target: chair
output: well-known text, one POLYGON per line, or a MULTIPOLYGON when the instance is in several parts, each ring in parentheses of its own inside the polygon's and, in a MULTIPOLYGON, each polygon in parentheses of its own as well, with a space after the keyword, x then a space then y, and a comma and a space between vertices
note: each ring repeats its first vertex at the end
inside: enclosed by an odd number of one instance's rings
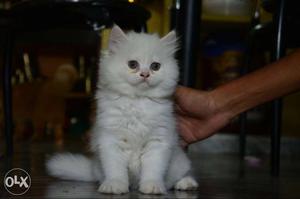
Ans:
MULTIPOLYGON (((279 0, 263 0, 262 3, 263 8, 268 11, 273 13, 273 19, 271 23, 264 24, 260 24, 257 18, 253 19, 254 23, 252 28, 250 31, 248 41, 248 50, 249 48, 248 56, 246 59, 246 64, 248 66, 251 55, 252 46, 252 42, 259 38, 259 37, 263 37, 262 42, 267 42, 272 45, 272 49, 270 49, 272 57, 272 61, 276 61, 285 55, 287 47, 299 47, 300 44, 298 27, 300 26, 298 20, 300 16, 297 9, 299 6, 299 2, 295 1, 279 0)), ((271 144, 271 176, 279 176, 280 166, 280 150, 281 130, 282 100, 278 99, 272 102, 272 110, 273 114, 272 119, 271 144)), ((246 113, 241 115, 240 122, 241 126, 240 131, 240 154, 243 159, 245 154, 246 138, 246 127, 247 117, 246 113)), ((244 74, 248 72, 247 66, 244 72, 244 74)))
POLYGON ((12 134, 13 130, 12 113, 12 95, 11 76, 12 70, 11 68, 15 36, 27 32, 27 33, 61 27, 74 30, 83 29, 93 31, 98 31, 105 27, 108 27, 115 23, 126 29, 133 29, 139 31, 146 29, 146 22, 149 18, 150 14, 148 11, 136 4, 129 3, 128 1, 120 0, 79 0, 75 1, 71 0, 28 0, 26 1, 17 1, 17 3, 13 4, 9 10, 0 10, 0 28, 3 33, 4 48, 3 79, 4 117, 5 127, 4 126, 6 145, 6 155, 10 157, 13 153, 13 138, 12 134))
MULTIPOLYGON (((171 29, 176 28, 180 35, 182 35, 182 39, 181 44, 182 50, 179 54, 181 62, 182 72, 181 83, 186 86, 194 86, 195 76, 194 78, 195 71, 197 42, 197 34, 199 30, 199 21, 201 13, 201 1, 195 1, 173 0, 174 7, 171 11, 171 29)), ((273 46, 273 60, 276 61, 285 55, 286 45, 286 22, 289 15, 287 15, 287 10, 293 10, 294 16, 297 12, 296 8, 300 7, 291 5, 287 6, 287 0, 264 0, 263 5, 266 9, 274 13, 272 29, 274 34, 274 40, 270 41, 270 43, 274 41, 273 46)), ((274 177, 279 175, 280 158, 281 118, 281 112, 282 106, 281 99, 273 101, 273 111, 271 141, 271 173, 274 177)), ((247 117, 246 113, 243 113, 240 118, 240 155, 242 159, 245 155, 246 139, 246 129, 247 117)), ((256 34, 255 25, 257 25, 257 19, 254 17, 253 29, 249 32, 254 32, 254 36, 256 34)), ((248 71, 246 67, 242 74, 246 74, 248 71)), ((251 44, 252 33, 251 34, 249 44, 251 44)), ((251 58, 248 55, 248 60, 251 58)))

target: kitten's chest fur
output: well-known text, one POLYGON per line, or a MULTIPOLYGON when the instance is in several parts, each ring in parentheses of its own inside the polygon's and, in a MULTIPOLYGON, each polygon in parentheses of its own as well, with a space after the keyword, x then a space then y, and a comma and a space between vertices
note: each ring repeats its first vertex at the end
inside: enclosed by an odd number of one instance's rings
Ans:
POLYGON ((104 93, 104 94, 99 101, 99 109, 100 111, 98 117, 99 126, 103 129, 114 129, 114 136, 120 141, 120 145, 125 149, 132 150, 141 150, 146 143, 160 136, 167 136, 165 135, 159 135, 159 128, 170 129, 170 133, 175 125, 174 124, 174 118, 172 112, 172 104, 171 100, 160 100, 143 97, 139 97, 117 96, 118 95, 104 93))
POLYGON ((134 134, 138 134, 141 136, 147 133, 150 129, 155 123, 155 112, 157 112, 150 109, 154 105, 149 100, 145 99, 135 99, 123 98, 121 99, 120 99, 118 104, 116 104, 115 109, 119 112, 120 116, 117 116, 119 124, 120 124, 123 129, 131 132, 134 134))

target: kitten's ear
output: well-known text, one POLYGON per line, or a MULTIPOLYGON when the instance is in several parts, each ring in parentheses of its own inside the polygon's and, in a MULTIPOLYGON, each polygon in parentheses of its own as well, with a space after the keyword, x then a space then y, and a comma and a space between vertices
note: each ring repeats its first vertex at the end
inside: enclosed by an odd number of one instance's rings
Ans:
POLYGON ((168 52, 171 56, 172 55, 177 51, 179 46, 178 45, 178 38, 177 38, 175 30, 174 30, 170 32, 162 38, 159 40, 163 43, 164 43, 168 50, 168 52))
POLYGON ((175 30, 173 30, 170 32, 162 38, 161 37, 161 42, 164 42, 166 44, 176 44, 177 40, 176 34, 175 30))
POLYGON ((114 52, 120 42, 127 40, 127 38, 126 34, 122 31, 120 27, 116 25, 114 25, 111 31, 109 41, 109 51, 114 52))

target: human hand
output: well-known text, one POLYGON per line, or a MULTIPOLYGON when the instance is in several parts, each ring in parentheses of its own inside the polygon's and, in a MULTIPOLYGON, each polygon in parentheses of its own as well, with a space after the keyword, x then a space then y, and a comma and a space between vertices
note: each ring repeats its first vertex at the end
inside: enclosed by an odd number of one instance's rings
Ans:
POLYGON ((179 86, 176 91, 175 96, 175 106, 178 125, 180 135, 182 138, 182 144, 184 147, 192 143, 199 141, 208 137, 214 134, 218 130, 225 126, 230 121, 230 117, 225 113, 218 109, 217 105, 214 98, 209 91, 201 91, 185 87, 179 86))

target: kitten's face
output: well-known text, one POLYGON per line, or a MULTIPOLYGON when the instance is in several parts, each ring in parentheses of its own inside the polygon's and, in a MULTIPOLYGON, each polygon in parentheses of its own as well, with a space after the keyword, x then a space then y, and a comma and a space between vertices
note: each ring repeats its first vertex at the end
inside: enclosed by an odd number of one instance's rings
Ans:
POLYGON ((126 36, 118 27, 114 27, 111 34, 109 51, 110 55, 102 60, 100 75, 100 79, 104 80, 104 85, 113 89, 123 94, 135 95, 153 97, 161 97, 169 95, 174 91, 178 78, 178 69, 176 61, 174 58, 174 53, 176 50, 176 39, 174 31, 168 34, 168 35, 161 39, 157 36, 143 33, 130 33, 126 36))
POLYGON ((126 81, 133 86, 138 87, 144 87, 144 88, 156 86, 158 84, 163 80, 162 73, 164 72, 159 71, 161 68, 161 63, 157 61, 153 60, 143 62, 140 58, 134 58, 129 60, 124 64, 127 64, 127 68, 121 75, 124 79, 126 81))

